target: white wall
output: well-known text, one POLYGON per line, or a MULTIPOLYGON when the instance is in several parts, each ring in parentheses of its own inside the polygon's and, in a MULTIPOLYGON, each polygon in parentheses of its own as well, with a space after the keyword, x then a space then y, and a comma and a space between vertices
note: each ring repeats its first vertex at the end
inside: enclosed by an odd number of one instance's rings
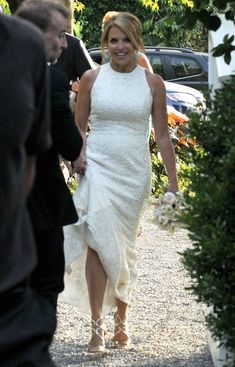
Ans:
MULTIPOLYGON (((229 65, 226 64, 223 56, 217 57, 212 57, 212 53, 211 50, 215 47, 222 43, 223 43, 223 39, 226 34, 230 36, 234 35, 235 31, 235 27, 233 22, 229 20, 229 21, 225 19, 225 16, 221 14, 222 15, 218 15, 220 18, 222 23, 220 27, 217 31, 209 31, 209 47, 208 45, 209 52, 209 85, 212 89, 221 88, 222 84, 221 82, 228 79, 230 75, 235 74, 235 50, 231 54, 232 59, 229 65)), ((235 45, 235 40, 232 44, 235 45)))

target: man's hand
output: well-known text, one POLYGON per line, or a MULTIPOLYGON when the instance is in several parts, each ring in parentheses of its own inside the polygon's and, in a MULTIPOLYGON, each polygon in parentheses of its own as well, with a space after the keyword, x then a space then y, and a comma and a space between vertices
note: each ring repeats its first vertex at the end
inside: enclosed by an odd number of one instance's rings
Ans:
POLYGON ((84 175, 86 170, 87 162, 86 158, 82 155, 81 154, 77 160, 72 162, 72 171, 73 175, 75 173, 81 174, 79 175, 84 175))

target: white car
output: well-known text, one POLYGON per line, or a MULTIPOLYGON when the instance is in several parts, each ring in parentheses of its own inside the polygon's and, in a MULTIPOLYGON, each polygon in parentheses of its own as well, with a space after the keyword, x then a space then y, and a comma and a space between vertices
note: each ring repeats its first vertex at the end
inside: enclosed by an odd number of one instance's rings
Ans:
POLYGON ((202 92, 196 89, 179 84, 165 81, 165 84, 167 96, 167 105, 172 106, 178 111, 187 115, 188 113, 193 112, 199 112, 205 110, 205 99, 202 92))

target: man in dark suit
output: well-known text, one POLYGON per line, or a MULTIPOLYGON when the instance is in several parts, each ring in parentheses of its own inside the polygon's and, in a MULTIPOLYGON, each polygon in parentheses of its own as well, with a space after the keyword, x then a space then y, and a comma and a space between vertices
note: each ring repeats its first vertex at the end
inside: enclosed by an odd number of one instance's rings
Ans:
MULTIPOLYGON (((72 35, 66 32, 67 47, 62 50, 61 54, 55 63, 52 64, 52 67, 62 71, 66 74, 70 83, 70 104, 73 114, 75 111, 76 102, 79 85, 79 80, 82 76, 85 71, 95 67, 94 63, 84 45, 83 41, 72 35)), ((61 161, 61 166, 66 177, 68 178, 71 171, 71 165, 63 159, 61 161)))
POLYGON ((68 47, 62 51, 62 52, 56 63, 52 66, 65 72, 70 82, 76 81, 81 78, 84 72, 89 69, 94 68, 94 63, 84 45, 83 41, 72 35, 66 32, 66 38, 68 47))
POLYGON ((47 69, 44 42, 41 32, 30 24, 18 19, 0 14, 0 42, 1 46, 0 65, 0 196, 0 339, 0 367, 7 367, 43 367, 50 367, 54 366, 50 356, 48 350, 55 328, 55 316, 51 305, 30 288, 29 279, 31 273, 35 267, 37 255, 28 213, 26 205, 26 198, 31 187, 34 174, 36 156, 49 148, 51 143, 48 98, 47 69))
MULTIPOLYGON (((69 191, 66 184, 60 167, 58 155, 62 155, 66 160, 73 161, 79 156, 82 146, 82 139, 78 130, 75 124, 73 116, 69 106, 69 83, 64 73, 50 66, 51 90, 51 116, 52 124, 51 128, 52 138, 52 146, 49 150, 38 157, 36 179, 28 201, 28 205, 33 225, 38 252, 38 263, 36 268, 31 277, 31 285, 39 294, 47 298, 53 305, 56 311, 58 293, 62 291, 64 287, 63 276, 64 278, 64 256, 63 245, 64 241, 63 226, 77 221, 77 214, 69 191)), ((43 30, 45 37, 48 61, 54 62, 67 45, 65 34, 66 23, 68 18, 68 12, 66 8, 59 4, 48 0, 26 0, 19 8, 16 13, 19 16, 31 21, 43 30)))

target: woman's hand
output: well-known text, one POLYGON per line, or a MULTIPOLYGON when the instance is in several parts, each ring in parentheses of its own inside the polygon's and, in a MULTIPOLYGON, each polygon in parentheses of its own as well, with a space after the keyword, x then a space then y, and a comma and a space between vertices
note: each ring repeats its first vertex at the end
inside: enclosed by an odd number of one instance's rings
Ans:
POLYGON ((177 182, 174 184, 170 184, 167 191, 170 192, 175 193, 180 190, 179 189, 177 182))
POLYGON ((86 170, 87 162, 87 161, 84 155, 82 154, 81 154, 78 159, 72 162, 72 171, 73 175, 75 173, 81 174, 79 175, 84 175, 86 170))
POLYGON ((71 85, 71 90, 76 93, 78 93, 79 89, 79 81, 74 81, 71 85))

